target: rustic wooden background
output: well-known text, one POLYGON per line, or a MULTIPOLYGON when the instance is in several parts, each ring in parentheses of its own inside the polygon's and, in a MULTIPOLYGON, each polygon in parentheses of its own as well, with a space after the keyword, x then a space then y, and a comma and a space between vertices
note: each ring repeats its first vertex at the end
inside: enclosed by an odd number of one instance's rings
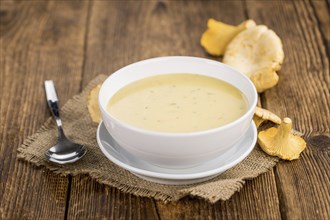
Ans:
POLYGON ((330 83, 329 64, 330 44, 329 1, 172 1, 38 1, 34 0, 18 1, 0 0, 0 15, 1 47, 0 66, 1 70, 0 79, 0 141, 0 219, 204 219, 330 219, 329 153, 330 99, 329 91, 330 83), (186 198, 174 203, 164 204, 163 202, 122 193, 116 189, 99 184, 86 176, 66 177, 58 176, 43 168, 37 168, 16 159, 17 148, 27 136, 33 134, 50 114, 46 105, 43 88, 43 80, 53 79, 57 85, 58 93, 62 104, 71 97, 79 92, 92 78, 101 73, 109 74, 130 63, 147 58, 169 55, 184 55, 213 58, 208 56, 199 45, 199 39, 206 26, 207 19, 211 17, 232 24, 237 24, 248 18, 252 18, 259 24, 265 24, 274 30, 283 40, 285 59, 278 86, 261 95, 262 105, 284 117, 288 116, 292 118, 296 129, 304 132, 308 147, 299 160, 291 162, 281 162, 272 170, 252 180, 248 180, 243 189, 228 201, 211 204, 197 198, 186 198))

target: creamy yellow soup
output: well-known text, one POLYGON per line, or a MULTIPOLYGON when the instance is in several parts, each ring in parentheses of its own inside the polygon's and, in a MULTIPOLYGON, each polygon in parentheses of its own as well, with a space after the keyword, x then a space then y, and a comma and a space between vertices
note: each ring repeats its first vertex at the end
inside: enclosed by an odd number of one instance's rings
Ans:
POLYGON ((120 89, 110 100, 107 106, 108 112, 117 119, 133 126, 153 131, 183 133, 201 131, 216 128, 229 123, 237 119, 247 111, 248 105, 247 99, 241 91, 233 86, 221 80, 215 78, 194 74, 165 74, 145 78, 134 82, 120 89))

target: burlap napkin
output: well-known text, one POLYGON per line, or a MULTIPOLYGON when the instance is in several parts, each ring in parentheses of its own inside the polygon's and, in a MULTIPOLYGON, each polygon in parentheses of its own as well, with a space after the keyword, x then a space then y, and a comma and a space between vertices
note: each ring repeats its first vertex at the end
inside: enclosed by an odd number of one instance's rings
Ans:
POLYGON ((166 202, 170 201, 174 201, 188 195, 201 197, 213 203, 219 200, 228 200, 233 194, 241 189, 246 179, 251 179, 268 170, 274 166, 278 160, 263 153, 257 145, 250 155, 238 165, 222 174, 208 181, 196 184, 175 186, 171 185, 164 185, 146 181, 117 166, 106 158, 99 148, 96 142, 96 130, 98 125, 92 122, 86 106, 86 98, 90 90, 96 85, 102 83, 106 76, 100 75, 90 82, 81 94, 75 96, 66 103, 61 110, 61 116, 67 136, 87 147, 88 153, 79 161, 73 164, 63 165, 57 165, 50 163, 45 160, 44 153, 47 149, 55 144, 57 140, 57 131, 53 119, 49 118, 39 130, 33 135, 28 138, 18 149, 18 157, 30 162, 38 166, 44 166, 58 174, 69 175, 87 174, 99 182, 105 184, 115 187, 126 193, 131 193, 140 196, 152 197, 166 202))

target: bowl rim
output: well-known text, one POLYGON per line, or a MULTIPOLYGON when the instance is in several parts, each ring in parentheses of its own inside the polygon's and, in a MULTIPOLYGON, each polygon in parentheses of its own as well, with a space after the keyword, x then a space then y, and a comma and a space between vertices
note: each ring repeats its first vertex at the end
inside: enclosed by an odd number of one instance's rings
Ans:
MULTIPOLYGON (((246 75, 242 73, 230 66, 219 61, 210 60, 210 59, 188 56, 164 56, 160 57, 151 58, 135 62, 131 64, 125 66, 112 73, 107 79, 103 82, 99 92, 98 99, 99 108, 101 112, 107 116, 112 120, 124 127, 130 130, 140 133, 159 136, 171 136, 180 137, 203 136, 201 135, 216 133, 233 127, 240 123, 250 116, 253 111, 254 113, 258 98, 258 94, 254 85, 250 79, 246 75), (253 91, 254 96, 253 97, 252 103, 249 108, 242 116, 235 120, 227 124, 215 128, 204 130, 192 132, 182 132, 178 133, 172 132, 163 132, 150 130, 142 128, 136 127, 125 122, 123 122, 114 117, 104 109, 102 103, 101 105, 101 100, 100 95, 103 91, 105 86, 104 86, 106 82, 111 80, 114 75, 120 74, 122 71, 135 65, 139 65, 152 62, 166 60, 168 59, 191 59, 209 63, 213 65, 217 65, 220 69, 224 67, 229 69, 232 71, 237 73, 243 77, 248 83, 253 91)), ((237 88, 234 84, 233 86, 237 88)))

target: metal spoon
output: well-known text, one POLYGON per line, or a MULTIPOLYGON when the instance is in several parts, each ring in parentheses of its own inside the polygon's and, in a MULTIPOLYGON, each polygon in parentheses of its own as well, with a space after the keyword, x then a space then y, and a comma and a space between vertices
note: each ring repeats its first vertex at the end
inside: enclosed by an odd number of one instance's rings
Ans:
POLYGON ((53 116, 56 122, 58 130, 58 143, 52 147, 45 153, 46 159, 52 162, 60 164, 72 163, 78 160, 86 154, 86 148, 82 145, 74 143, 65 136, 62 126, 62 123, 59 115, 58 100, 54 84, 52 80, 48 80, 44 82, 47 100, 48 105, 53 116))

